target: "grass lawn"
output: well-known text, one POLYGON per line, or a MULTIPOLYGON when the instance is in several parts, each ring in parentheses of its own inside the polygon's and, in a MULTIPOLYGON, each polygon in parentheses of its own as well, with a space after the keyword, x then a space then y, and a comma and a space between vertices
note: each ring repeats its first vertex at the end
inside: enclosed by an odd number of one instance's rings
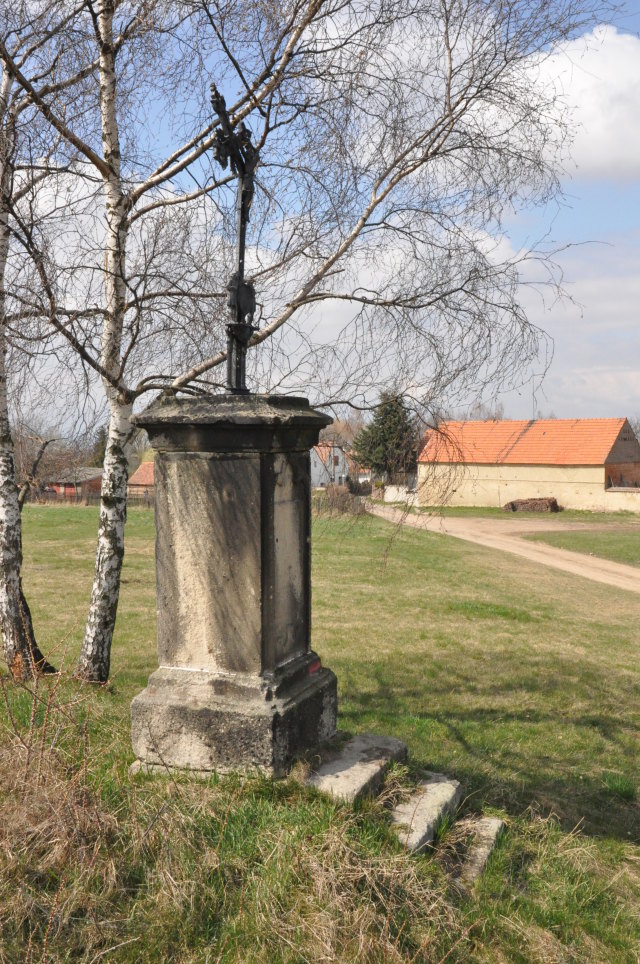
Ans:
MULTIPOLYGON (((35 714, 30 694, 5 684, 13 722, 0 703, 0 716, 8 731, 0 768, 0 961, 31 959, 141 961, 527 961, 637 961, 640 954, 640 685, 637 632, 640 597, 435 533, 399 530, 374 517, 316 519, 313 548, 313 646, 338 676, 341 729, 393 734, 409 744, 410 766, 393 771, 382 799, 352 808, 328 802, 290 780, 130 778, 129 703, 156 665, 152 512, 132 508, 127 525, 127 550, 110 685, 91 689, 67 680, 59 685, 49 717, 45 708, 52 681, 41 682, 35 714), (456 832, 445 828, 432 855, 409 859, 388 830, 385 805, 417 777, 420 767, 448 772, 466 787, 465 811, 503 814, 509 826, 473 899, 461 899, 450 886, 442 869, 456 832), (42 751, 53 733, 58 755, 42 751), (11 736, 18 729, 27 747, 11 736)), ((25 510, 25 587, 43 650, 72 669, 80 641, 91 581, 97 511, 83 508, 29 507, 25 510)))
POLYGON ((512 519, 522 521, 532 520, 537 523, 547 520, 565 522, 578 522, 588 525, 598 525, 605 524, 613 528, 624 527, 636 527, 640 530, 640 514, 625 510, 613 512, 596 512, 572 509, 563 509, 558 513, 514 512, 505 512, 502 508, 485 506, 427 506, 425 507, 411 507, 410 511, 452 517, 467 517, 498 518, 502 520, 508 520, 512 519))
POLYGON ((526 537, 535 541, 543 542, 556 547, 584 554, 589 554, 617 562, 640 567, 640 529, 617 527, 610 531, 586 531, 545 533, 526 537))

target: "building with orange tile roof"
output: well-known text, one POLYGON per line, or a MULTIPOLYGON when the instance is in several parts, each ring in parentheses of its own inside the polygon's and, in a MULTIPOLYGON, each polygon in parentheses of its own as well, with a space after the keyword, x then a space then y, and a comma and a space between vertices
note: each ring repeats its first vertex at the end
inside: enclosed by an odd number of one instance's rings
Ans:
POLYGON ((419 502, 424 505, 445 501, 453 505, 478 506, 501 506, 515 499, 554 497, 563 507, 606 511, 625 508, 640 512, 640 446, 627 418, 605 419, 560 419, 473 421, 450 421, 426 433, 419 459, 419 502))
POLYGON ((127 493, 129 497, 150 500, 154 497, 154 461, 142 462, 129 480, 127 488, 127 493))

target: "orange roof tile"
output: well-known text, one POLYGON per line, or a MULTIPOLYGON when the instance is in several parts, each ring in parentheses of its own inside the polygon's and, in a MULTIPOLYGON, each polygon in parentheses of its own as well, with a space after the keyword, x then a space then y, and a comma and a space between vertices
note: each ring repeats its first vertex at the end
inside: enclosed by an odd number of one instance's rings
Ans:
POLYGON ((334 444, 323 440, 321 440, 313 447, 318 456, 323 460, 328 457, 333 453, 334 444))
POLYGON ((129 480, 129 485, 154 486, 154 462, 152 461, 141 463, 129 480))
POLYGON ((441 462, 497 464, 603 465, 626 422, 625 418, 611 419, 544 419, 524 421, 452 421, 444 423, 437 432, 432 430, 426 433, 423 446, 419 458, 419 462, 441 462))

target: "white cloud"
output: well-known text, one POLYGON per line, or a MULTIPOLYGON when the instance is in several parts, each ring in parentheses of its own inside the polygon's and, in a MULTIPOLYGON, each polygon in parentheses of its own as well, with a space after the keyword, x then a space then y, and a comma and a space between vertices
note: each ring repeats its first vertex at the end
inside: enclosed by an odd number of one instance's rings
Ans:
POLYGON ((538 408, 544 412, 553 411, 557 417, 608 417, 640 414, 640 329, 637 318, 637 307, 640 302, 640 277, 636 269, 640 259, 640 233, 619 236, 611 245, 593 245, 571 249, 562 257, 562 266, 571 281, 567 287, 575 303, 568 300, 544 307, 531 294, 525 295, 530 320, 540 325, 554 338, 555 350, 553 361, 540 390, 532 397, 532 387, 504 399, 505 409, 510 417, 528 417, 538 408))
POLYGON ((578 130, 570 153, 578 176, 591 179, 598 178, 626 181, 640 177, 640 40, 638 36, 620 32, 615 27, 603 25, 565 45, 562 50, 548 58, 540 67, 541 80, 555 80, 573 114, 578 130))

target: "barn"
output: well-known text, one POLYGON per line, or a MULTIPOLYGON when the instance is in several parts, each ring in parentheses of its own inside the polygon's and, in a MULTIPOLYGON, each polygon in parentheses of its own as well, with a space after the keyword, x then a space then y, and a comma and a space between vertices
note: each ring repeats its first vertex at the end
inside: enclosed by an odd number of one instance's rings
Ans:
POLYGON ((92 496, 96 496, 100 494, 103 471, 101 467, 76 467, 66 471, 58 473, 52 478, 47 479, 45 486, 45 492, 56 493, 57 497, 75 501, 87 499, 92 496))
POLYGON ((555 497, 560 505, 566 508, 606 511, 626 510, 640 511, 640 445, 626 417, 605 419, 559 419, 468 421, 449 421, 426 433, 418 462, 418 502, 424 506, 445 501, 450 505, 467 506, 502 506, 515 499, 555 497))

